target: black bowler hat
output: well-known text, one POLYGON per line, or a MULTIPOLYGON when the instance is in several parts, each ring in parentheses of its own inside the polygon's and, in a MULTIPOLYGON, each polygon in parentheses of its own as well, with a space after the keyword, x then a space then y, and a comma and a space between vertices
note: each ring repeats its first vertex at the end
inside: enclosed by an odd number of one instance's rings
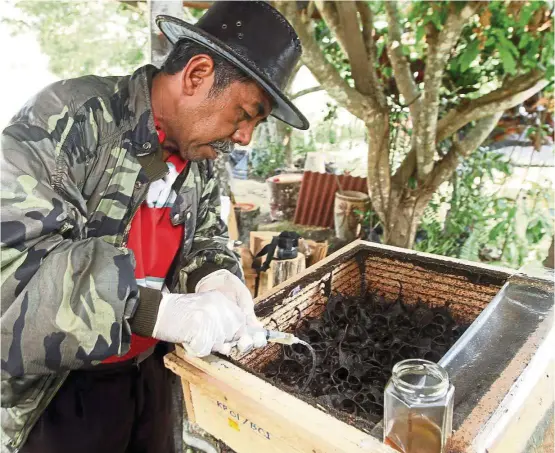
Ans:
POLYGON ((294 29, 278 11, 264 1, 216 1, 194 26, 177 18, 161 15, 156 18, 156 23, 168 39, 173 44, 182 39, 193 41, 210 49, 236 66, 261 85, 274 101, 272 115, 296 128, 306 130, 310 124, 304 116, 285 95, 282 91, 302 53, 301 43, 294 29))

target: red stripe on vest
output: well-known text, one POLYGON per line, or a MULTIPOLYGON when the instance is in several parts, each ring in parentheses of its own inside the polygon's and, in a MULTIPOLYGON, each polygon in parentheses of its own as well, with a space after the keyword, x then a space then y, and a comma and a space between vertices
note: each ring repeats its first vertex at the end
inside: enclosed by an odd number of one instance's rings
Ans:
MULTIPOLYGON (((145 200, 132 220, 128 241, 128 248, 134 252, 136 262, 135 275, 136 280, 146 279, 147 277, 165 279, 173 261, 179 249, 184 233, 184 224, 174 226, 171 222, 171 207, 150 208, 145 200)), ((129 360, 146 351, 157 343, 156 339, 132 334, 130 349, 124 356, 113 356, 106 359, 102 363, 111 363, 129 360)), ((181 173, 185 168, 188 162, 182 160, 176 155, 171 155, 166 162, 171 162, 176 168, 177 172, 181 173)))

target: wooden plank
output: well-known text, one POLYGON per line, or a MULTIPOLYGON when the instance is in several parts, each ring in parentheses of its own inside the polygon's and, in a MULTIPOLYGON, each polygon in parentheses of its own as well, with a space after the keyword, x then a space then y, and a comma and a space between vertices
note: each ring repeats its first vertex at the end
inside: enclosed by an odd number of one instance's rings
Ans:
POLYGON ((327 240, 323 242, 318 242, 310 240, 305 240, 306 244, 310 249, 310 254, 307 258, 307 267, 312 266, 318 263, 326 258, 328 253, 329 244, 327 240))
POLYGON ((231 206, 230 212, 228 218, 228 232, 229 238, 235 241, 239 239, 239 232, 236 215, 233 206, 231 206))
POLYGON ((185 378, 181 378, 183 392, 185 405, 187 416, 188 421, 192 423, 196 423, 195 410, 191 393, 191 387, 189 382, 185 378))
MULTIPOLYGON (((317 242, 313 240, 305 239, 299 239, 299 251, 304 254, 307 248, 310 248, 311 254, 306 263, 306 267, 313 265, 322 260, 326 257, 328 249, 328 241, 322 242, 317 242)), ((253 256, 257 254, 263 247, 272 241, 273 237, 278 236, 281 232, 273 231, 251 231, 250 236, 250 250, 253 256)))
POLYGON ((273 428, 262 425, 257 416, 245 415, 243 406, 232 397, 225 395, 216 396, 211 392, 204 392, 201 388, 194 386, 192 390, 198 414, 197 424, 206 431, 213 434, 238 453, 281 453, 285 451, 293 453, 302 453, 298 448, 283 450, 283 443, 276 440, 273 428))
MULTIPOLYGON (((317 274, 320 268, 330 263, 343 256, 348 255, 355 249, 360 247, 362 244, 366 245, 367 243, 363 241, 357 240, 335 252, 310 268, 305 269, 304 271, 297 275, 293 281, 287 281, 280 284, 273 288, 272 289, 271 294, 265 296, 264 299, 277 297, 287 297, 287 292, 285 295, 281 293, 296 282, 301 282, 300 287, 306 286, 302 283, 306 276, 317 274)), ((261 301, 263 295, 259 295, 256 302, 261 301)))
MULTIPOLYGON (((197 423, 240 453, 270 452, 351 453, 373 452, 382 453, 394 451, 379 441, 284 392, 225 360, 213 357, 202 360, 183 356, 182 349, 178 348, 181 360, 176 356, 166 357, 168 367, 182 376, 190 385, 191 398, 197 423)), ((465 279, 464 274, 457 273, 456 269, 498 277, 510 277, 510 273, 486 266, 385 246, 357 241, 302 273, 295 279, 279 285, 266 300, 277 303, 262 321, 272 320, 281 328, 297 321, 301 313, 307 313, 322 297, 320 289, 321 279, 331 278, 343 292, 344 284, 354 287, 359 271, 357 263, 352 258, 357 250, 366 250, 382 258, 376 262, 399 259, 405 273, 409 275, 420 267, 439 266, 452 269, 453 288, 465 279), (310 273, 311 279, 303 280, 310 273)), ((545 319, 536 333, 528 338, 526 345, 513 359, 454 435, 448 451, 454 453, 486 450, 475 445, 499 447, 496 452, 509 452, 507 445, 518 445, 541 414, 532 413, 542 395, 547 395, 546 382, 541 380, 533 394, 523 392, 524 397, 531 399, 521 405, 516 418, 504 416, 506 406, 498 406, 501 401, 509 403, 526 366, 542 344, 553 322, 552 315, 545 319), (518 425, 518 419, 527 421, 522 427, 518 425), (517 438, 504 438, 517 432, 517 438)), ((251 352, 244 358, 234 357, 250 369, 255 369, 272 355, 272 349, 251 352)))
POLYGON ((223 441, 239 453, 281 452, 304 453, 393 453, 393 450, 368 434, 346 424, 290 395, 249 373, 222 359, 212 356, 202 359, 187 357, 183 359, 174 354, 165 357, 167 367, 177 374, 185 378, 191 385, 191 391, 198 425, 223 441))
POLYGON ((250 240, 249 244, 250 250, 254 257, 264 246, 272 242, 273 237, 277 236, 281 233, 270 231, 250 231, 250 240))
MULTIPOLYGON (((280 260, 274 259, 270 264, 270 268, 265 272, 261 272, 258 294, 259 298, 269 293, 273 287, 278 285, 290 278, 294 277, 306 269, 306 260, 304 255, 300 253, 296 258, 289 260, 280 260)), ((249 245, 250 252, 254 256, 265 246, 271 243, 272 239, 280 234, 279 232, 265 231, 251 231, 249 245)), ((266 256, 263 256, 261 261, 265 262, 266 256)))

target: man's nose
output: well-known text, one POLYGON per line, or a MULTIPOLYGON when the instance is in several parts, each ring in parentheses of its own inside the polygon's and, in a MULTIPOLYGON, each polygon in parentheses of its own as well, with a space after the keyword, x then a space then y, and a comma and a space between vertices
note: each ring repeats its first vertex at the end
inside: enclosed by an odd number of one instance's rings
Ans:
POLYGON ((251 141, 255 125, 249 122, 248 124, 244 124, 238 129, 234 133, 231 138, 233 142, 242 146, 247 146, 251 141))

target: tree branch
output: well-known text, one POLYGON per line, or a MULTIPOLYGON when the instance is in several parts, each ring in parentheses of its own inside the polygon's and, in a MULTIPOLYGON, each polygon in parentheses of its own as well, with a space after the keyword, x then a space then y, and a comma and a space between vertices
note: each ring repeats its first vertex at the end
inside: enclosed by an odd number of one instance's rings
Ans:
POLYGON ((409 179, 413 174, 416 167, 416 152, 413 146, 405 157, 403 161, 392 178, 394 185, 402 186, 406 185, 409 179))
POLYGON ((343 31, 349 31, 344 34, 345 48, 348 56, 355 85, 358 91, 370 97, 372 92, 368 68, 368 59, 362 34, 358 20, 356 3, 348 1, 339 1, 335 3, 338 13, 340 25, 343 31))
POLYGON ((431 32, 428 36, 428 50, 424 81, 425 86, 418 119, 416 123, 416 139, 415 143, 418 179, 421 181, 425 180, 432 170, 434 165, 434 157, 436 149, 436 137, 439 106, 439 94, 445 66, 452 50, 459 38, 464 26, 471 16, 482 6, 482 2, 467 2, 466 6, 458 13, 452 4, 442 30, 438 33, 434 27, 430 25, 431 32))
MULTIPOLYGON (((363 1, 357 1, 356 3, 358 11, 360 15, 362 24, 362 31, 367 53, 369 60, 372 60, 375 64, 377 57, 377 50, 373 35, 374 22, 373 19, 373 13, 367 2, 363 1)), ((371 66, 375 70, 375 66, 371 66)))
POLYGON ((373 139, 369 143, 367 170, 367 181, 368 189, 374 209, 378 212, 383 221, 387 224, 389 223, 391 214, 390 212, 391 172, 389 161, 389 119, 387 114, 378 114, 371 123, 367 124, 370 135, 373 139))
POLYGON ((307 18, 312 18, 316 8, 314 1, 309 1, 307 7, 307 12, 306 14, 307 18))
POLYGON ((331 1, 315 0, 314 4, 331 33, 336 39, 339 46, 343 53, 347 56, 347 52, 345 42, 345 29, 341 27, 337 10, 335 6, 335 2, 331 1))
POLYGON ((377 50, 373 35, 374 24, 373 13, 371 9, 366 1, 357 1, 356 4, 360 17, 362 25, 362 31, 368 62, 368 69, 370 78, 370 82, 373 88, 375 98, 381 107, 385 108, 386 102, 383 86, 377 75, 377 50))
POLYGON ((324 89, 320 86, 314 86, 316 87, 312 87, 301 90, 295 93, 290 96, 290 100, 294 100, 311 93, 321 91, 324 89))
POLYGON ((284 92, 289 96, 291 95, 290 94, 293 82, 296 77, 298 73, 298 72, 303 65, 302 61, 300 59, 295 65, 285 87, 284 92))
POLYGON ((387 13, 388 29, 388 37, 387 52, 392 65, 398 90, 404 98, 406 104, 410 106, 411 115, 413 119, 417 120, 420 104, 419 97, 420 93, 414 79, 409 62, 403 54, 401 40, 401 31, 400 22, 398 14, 397 3, 394 1, 386 1, 385 5, 387 13))
POLYGON ((426 185, 429 190, 435 192, 442 183, 450 178, 452 174, 456 169, 461 158, 466 158, 481 145, 494 129, 503 113, 501 110, 491 115, 480 119, 472 129, 467 134, 463 140, 459 141, 455 141, 451 149, 440 161, 436 163, 432 172, 426 185))
POLYGON ((349 86, 346 81, 342 79, 335 67, 329 62, 325 58, 323 53, 319 47, 314 36, 310 21, 304 22, 301 15, 297 13, 295 2, 276 2, 276 6, 294 27, 303 45, 303 49, 302 60, 312 73, 321 85, 336 102, 354 115, 366 122, 372 121, 374 115, 377 113, 371 104, 368 98, 349 86))
POLYGON ((544 78, 545 74, 539 71, 534 71, 511 80, 507 80, 502 87, 483 96, 465 103, 450 111, 440 119, 437 125, 437 143, 447 138, 470 122, 489 116, 499 111, 504 111, 514 107, 520 104, 530 97, 543 89, 549 82, 544 78))
MULTIPOLYGON (((476 121, 499 112, 515 107, 544 88, 549 82, 543 79, 544 74, 540 72, 534 72, 526 75, 520 76, 505 83, 503 87, 479 98, 466 103, 450 111, 438 121, 436 143, 441 142, 472 121, 476 121)), ((414 146, 401 164, 392 179, 395 184, 405 184, 413 173, 416 167, 416 152, 414 146)))
POLYGON ((191 8, 185 7, 183 9, 184 20, 189 23, 194 24, 198 21, 197 20, 193 15, 190 9, 191 8))

